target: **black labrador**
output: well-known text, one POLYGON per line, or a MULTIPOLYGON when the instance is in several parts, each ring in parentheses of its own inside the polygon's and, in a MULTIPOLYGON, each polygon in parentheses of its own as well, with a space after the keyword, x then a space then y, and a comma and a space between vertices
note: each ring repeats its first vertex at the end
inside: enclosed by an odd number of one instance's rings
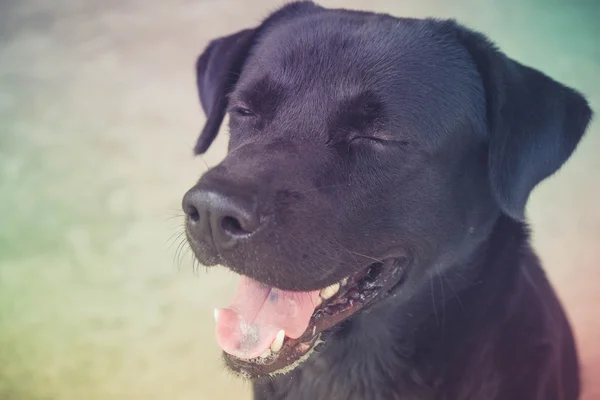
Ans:
POLYGON ((223 265, 241 275, 238 291, 230 306, 215 311, 217 336, 227 367, 254 382, 255 399, 444 399, 571 400, 580 397, 578 357, 568 320, 531 247, 523 213, 531 190, 561 167, 576 148, 592 115, 585 98, 579 93, 503 55, 485 37, 450 20, 396 18, 389 15, 325 8, 310 2, 295 2, 278 9, 258 26, 212 41, 197 61, 197 86, 207 121, 194 149, 197 155, 207 151, 227 114, 231 130, 227 157, 204 175, 183 198, 188 242, 199 260, 206 265, 223 265))

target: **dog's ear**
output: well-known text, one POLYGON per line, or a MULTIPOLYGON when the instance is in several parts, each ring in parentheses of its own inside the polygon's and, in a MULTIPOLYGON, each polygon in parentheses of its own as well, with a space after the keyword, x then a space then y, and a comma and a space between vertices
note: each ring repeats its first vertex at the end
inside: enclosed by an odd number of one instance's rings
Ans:
POLYGON ((225 115, 228 101, 227 96, 236 83, 251 45, 256 29, 247 29, 231 35, 212 40, 196 61, 196 81, 201 104, 207 118, 204 126, 193 151, 196 155, 204 153, 210 146, 217 134, 225 115))
POLYGON ((471 56, 482 79, 486 102, 489 150, 489 169, 491 188, 495 197, 503 212, 514 219, 524 221, 525 207, 530 194, 536 185, 557 171, 572 154, 580 140, 591 118, 592 112, 586 100, 580 93, 553 80, 539 71, 523 65, 509 58, 499 51, 481 34, 470 30, 452 22, 454 31, 471 56))
POLYGON ((201 104, 207 118, 205 125, 198 139, 194 149, 196 155, 204 153, 209 147, 218 133, 226 112, 229 94, 236 84, 246 59, 252 47, 260 34, 275 25, 289 20, 299 16, 317 12, 324 9, 309 1, 290 2, 274 12, 266 18, 258 28, 243 30, 234 34, 213 40, 199 57, 196 62, 196 79, 201 104))

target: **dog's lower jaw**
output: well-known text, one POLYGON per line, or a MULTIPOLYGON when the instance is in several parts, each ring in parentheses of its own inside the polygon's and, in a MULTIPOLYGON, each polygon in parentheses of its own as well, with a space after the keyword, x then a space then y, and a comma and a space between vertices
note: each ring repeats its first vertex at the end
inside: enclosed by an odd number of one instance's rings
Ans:
POLYGON ((243 379, 252 380, 256 383, 271 379, 280 376, 288 374, 300 367, 304 363, 312 356, 317 352, 316 347, 321 344, 325 342, 318 340, 316 344, 308 350, 308 352, 303 355, 298 359, 291 364, 279 369, 269 373, 267 376, 256 377, 252 377, 249 373, 242 370, 232 370, 233 374, 243 379))

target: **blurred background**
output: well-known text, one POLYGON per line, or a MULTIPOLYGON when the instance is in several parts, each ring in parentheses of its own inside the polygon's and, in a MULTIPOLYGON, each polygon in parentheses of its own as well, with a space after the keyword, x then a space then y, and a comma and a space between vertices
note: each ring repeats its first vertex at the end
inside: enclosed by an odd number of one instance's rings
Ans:
MULTIPOLYGON (((212 308, 227 302, 237 278, 222 269, 194 271, 191 255, 182 241, 180 201, 183 194, 208 167, 217 163, 225 152, 226 135, 222 135, 204 158, 192 158, 192 146, 204 120, 198 103, 193 72, 194 61, 210 39, 255 25, 283 1, 277 0, 105 0, 0 0, 0 400, 189 399, 249 399, 248 386, 223 370, 213 332, 212 308)), ((586 400, 600 400, 600 293, 597 288, 600 269, 600 121, 596 119, 575 154, 560 172, 536 189, 527 208, 536 247, 575 327, 584 370, 586 400)), ((324 6, 366 9, 410 17, 452 17, 489 35, 510 56, 542 70, 554 78, 582 91, 600 114, 600 1, 563 0, 463 0, 459 1, 437 0, 322 0, 324 6)))

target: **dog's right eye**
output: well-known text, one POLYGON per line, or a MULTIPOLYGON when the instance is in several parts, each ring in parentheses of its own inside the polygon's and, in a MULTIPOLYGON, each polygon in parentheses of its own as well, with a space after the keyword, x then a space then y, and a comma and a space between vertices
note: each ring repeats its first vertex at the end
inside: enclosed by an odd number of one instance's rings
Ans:
POLYGON ((351 138, 348 143, 351 144, 358 144, 362 143, 370 145, 376 144, 379 145, 384 145, 386 142, 386 140, 377 137, 371 136, 356 136, 352 138, 351 138))
POLYGON ((230 110, 230 112, 236 115, 244 117, 248 117, 256 115, 249 109, 244 107, 232 107, 230 110))

